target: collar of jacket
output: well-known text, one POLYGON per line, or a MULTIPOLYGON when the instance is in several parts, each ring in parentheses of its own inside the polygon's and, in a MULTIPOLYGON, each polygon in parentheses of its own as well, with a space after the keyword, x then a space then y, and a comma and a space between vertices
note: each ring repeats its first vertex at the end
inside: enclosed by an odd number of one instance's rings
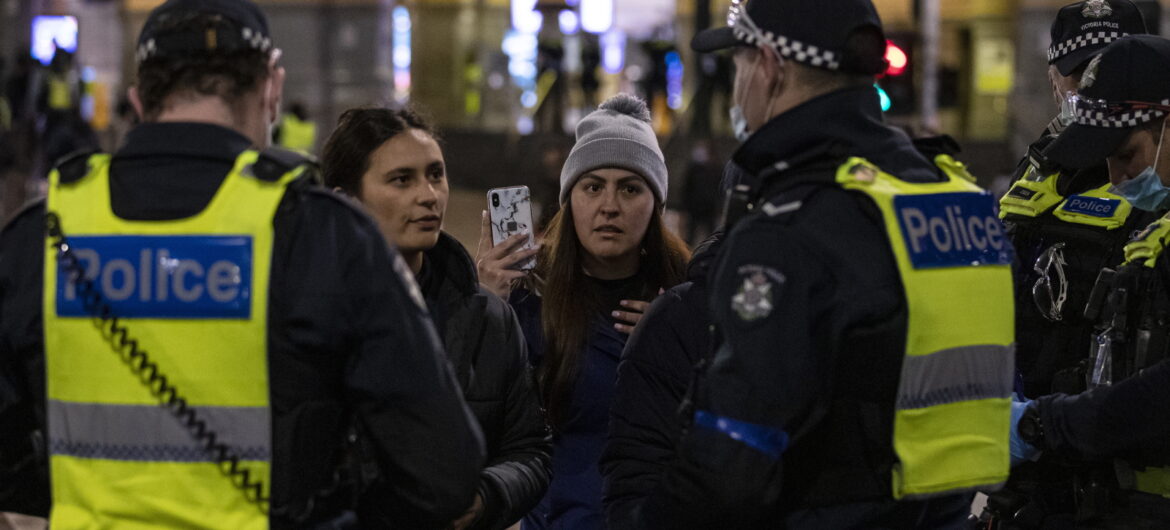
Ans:
POLYGON ((687 266, 687 280, 694 282, 705 282, 709 272, 715 261, 724 236, 723 228, 719 228, 707 238, 696 246, 691 260, 687 266))
POLYGON ((868 85, 840 90, 817 97, 771 119, 747 140, 733 155, 733 161, 751 175, 760 175, 772 167, 778 175, 803 166, 813 161, 827 157, 838 158, 857 156, 865 158, 887 172, 911 182, 929 182, 940 180, 938 171, 915 148, 906 134, 885 124, 882 117, 879 101, 873 88, 868 85))
POLYGON ((234 162, 239 153, 251 147, 252 142, 246 137, 235 130, 214 124, 189 122, 149 122, 140 124, 127 133, 123 147, 116 152, 115 159, 126 159, 142 157, 190 157, 209 158, 234 162))
POLYGON ((428 279, 421 286, 425 297, 446 304, 455 298, 461 298, 477 294, 478 277, 474 261, 462 245, 456 239, 445 232, 441 232, 437 243, 434 247, 424 252, 426 262, 425 267, 429 267, 428 279))

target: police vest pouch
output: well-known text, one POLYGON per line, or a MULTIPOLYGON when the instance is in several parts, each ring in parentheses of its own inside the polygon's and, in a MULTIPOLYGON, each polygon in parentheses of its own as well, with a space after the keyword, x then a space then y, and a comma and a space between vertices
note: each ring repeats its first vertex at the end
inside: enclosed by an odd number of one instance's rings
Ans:
POLYGON ((1029 167, 1024 176, 1016 181, 1000 201, 1000 217, 1005 218, 1009 215, 1016 215, 1026 217, 1037 217, 1061 203, 1064 198, 1057 191, 1056 186, 1057 176, 1053 175, 1039 180, 1035 180, 1036 171, 1034 167, 1029 167))
POLYGON ((858 191, 871 198, 881 211, 905 292, 909 316, 905 352, 895 405, 893 446, 896 458, 891 484, 894 499, 919 499, 976 490, 994 490, 1001 486, 1009 474, 1008 430, 1014 367, 1012 285, 1010 267, 1013 252, 994 210, 993 197, 943 165, 948 181, 915 185, 886 174, 863 159, 852 158, 837 170, 837 182, 847 189, 858 191))
POLYGON ((275 211, 288 186, 301 172, 292 170, 275 182, 248 176, 258 153, 243 152, 206 209, 193 217, 167 221, 130 221, 116 217, 110 206, 109 155, 91 156, 85 177, 63 184, 57 171, 51 174, 47 208, 54 213, 45 250, 44 314, 49 449, 53 504, 50 519, 52 527, 185 528, 268 528, 267 499, 272 447, 267 364, 267 298, 275 211), (61 227, 72 229, 66 241, 61 227))

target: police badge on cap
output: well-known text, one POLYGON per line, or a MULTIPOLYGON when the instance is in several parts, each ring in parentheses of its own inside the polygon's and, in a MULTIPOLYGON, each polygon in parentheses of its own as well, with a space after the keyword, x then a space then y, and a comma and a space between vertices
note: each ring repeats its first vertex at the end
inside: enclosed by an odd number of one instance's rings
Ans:
POLYGON ((1111 43, 1127 35, 1148 33, 1142 13, 1131 0, 1088 0, 1064 6, 1058 13, 1051 27, 1051 44, 1047 52, 1049 64, 1056 66, 1062 76, 1071 76, 1091 58, 1111 43))

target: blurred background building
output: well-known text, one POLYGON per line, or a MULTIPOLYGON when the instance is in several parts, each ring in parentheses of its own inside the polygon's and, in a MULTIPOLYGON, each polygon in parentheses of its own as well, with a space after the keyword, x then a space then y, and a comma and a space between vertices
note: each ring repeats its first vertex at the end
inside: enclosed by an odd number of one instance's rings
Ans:
MULTIPOLYGON (((537 198, 554 194, 561 161, 572 143, 572 125, 600 101, 619 91, 636 92, 649 100, 672 174, 672 207, 683 209, 685 180, 694 167, 721 165, 734 148, 727 119, 732 72, 726 55, 695 56, 686 45, 696 30, 723 23, 728 0, 258 0, 270 19, 271 30, 287 67, 286 104, 300 107, 287 133, 311 152, 320 148, 341 111, 352 106, 415 104, 431 115, 442 129, 453 184, 472 189, 523 183, 532 187, 537 198), (305 123, 316 125, 317 135, 305 129, 305 123)), ((1046 76, 1047 29, 1058 8, 1070 0, 875 0, 890 41, 891 70, 877 82, 890 122, 916 133, 939 132, 957 137, 974 172, 987 184, 1011 172, 1027 145, 1056 112, 1046 76)), ((103 147, 111 150, 129 125, 122 96, 133 79, 132 43, 150 9, 162 0, 0 0, 0 78, 12 78, 37 41, 33 26, 37 16, 70 16, 76 23, 76 48, 69 69, 78 80, 77 112, 89 124, 103 147)), ((1170 14, 1170 0, 1136 0, 1156 33, 1170 14)))

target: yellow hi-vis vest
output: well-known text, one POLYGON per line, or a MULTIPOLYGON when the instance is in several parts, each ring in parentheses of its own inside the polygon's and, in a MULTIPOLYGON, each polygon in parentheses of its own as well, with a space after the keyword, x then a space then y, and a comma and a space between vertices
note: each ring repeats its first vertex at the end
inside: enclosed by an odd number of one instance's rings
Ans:
POLYGON ((316 124, 312 121, 303 121, 298 118, 293 113, 287 113, 283 115, 280 136, 280 145, 288 149, 302 152, 303 153, 310 153, 314 147, 316 138, 316 124))
MULTIPOLYGON (((62 183, 58 172, 51 173, 47 209, 57 214, 70 247, 130 335, 167 380, 195 410, 198 418, 239 456, 252 481, 261 481, 267 498, 272 453, 267 354, 267 310, 274 213, 288 185, 301 171, 296 169, 269 183, 250 174, 258 153, 244 151, 205 210, 189 218, 163 221, 134 221, 118 218, 111 209, 108 154, 89 157, 87 174, 78 182, 62 183)), ((267 507, 247 499, 170 410, 162 407, 143 378, 129 366, 82 304, 76 287, 61 270, 51 239, 46 241, 43 295, 52 504, 50 519, 52 528, 216 528, 255 529, 268 527, 267 507)))
POLYGON ((1010 215, 1032 218, 1038 217, 1048 212, 1061 221, 1111 230, 1124 226, 1133 209, 1129 202, 1119 196, 1109 192, 1111 184, 1107 183, 1100 187, 1080 194, 1064 197, 1056 189, 1058 174, 1038 178, 1035 167, 1029 167, 1025 173, 1000 200, 1000 218, 1003 219, 1010 215))
POLYGON ((1014 319, 1011 268, 1012 249, 995 214, 991 196, 973 184, 964 167, 946 156, 936 161, 950 179, 939 183, 909 183, 891 176, 863 159, 852 158, 837 170, 838 184, 869 196, 881 211, 905 291, 909 316, 905 352, 895 407, 893 448, 897 458, 891 479, 894 499, 926 498, 963 491, 997 489, 1009 475, 1010 400, 1014 370, 1014 319))

